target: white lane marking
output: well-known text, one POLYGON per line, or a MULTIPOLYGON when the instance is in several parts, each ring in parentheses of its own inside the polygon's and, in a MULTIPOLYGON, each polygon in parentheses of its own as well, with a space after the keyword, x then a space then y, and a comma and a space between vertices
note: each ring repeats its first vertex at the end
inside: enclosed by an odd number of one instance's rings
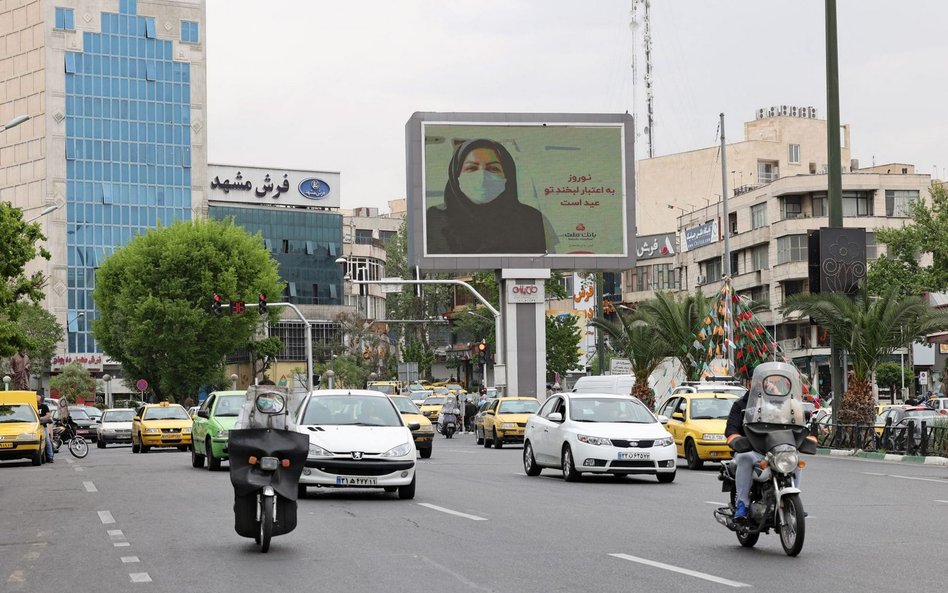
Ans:
POLYGON ((132 583, 137 583, 152 582, 151 578, 147 572, 143 573, 130 573, 129 575, 132 583))
POLYGON ((74 471, 79 472, 84 472, 85 470, 85 468, 80 466, 74 466, 74 471))
POLYGON ((124 556, 126 557, 121 557, 121 559, 122 563, 126 564, 133 563, 139 563, 140 561, 138 557, 136 556, 124 556))
POLYGON ((111 537, 123 537, 123 533, 122 530, 107 530, 107 534, 111 537))
POLYGON ((128 542, 115 542, 114 544, 113 542, 113 547, 130 547, 131 544, 128 542))
POLYGON ((8 583, 25 583, 25 574, 23 570, 18 569, 13 571, 10 575, 7 580, 8 583))
POLYGON ((727 506, 727 503, 720 502, 714 501, 702 501, 706 504, 709 504, 719 506, 727 506))
POLYGON ((103 524, 112 524, 116 522, 112 515, 110 511, 97 511, 98 515, 100 519, 103 524))
POLYGON ((670 571, 737 588, 744 587, 752 587, 749 584, 733 581, 712 575, 691 570, 633 556, 625 554, 618 554, 614 553, 608 555, 618 558, 670 571))
POLYGON ((23 557, 24 560, 36 560, 40 557, 40 553, 38 552, 27 552, 23 557))
POLYGON ((99 492, 98 491, 96 487, 92 481, 85 481, 84 480, 83 485, 86 491, 91 493, 95 492, 99 492))
POLYGON ((935 502, 945 503, 948 504, 948 500, 935 500, 935 502))
POLYGON ((920 481, 926 481, 944 484, 948 484, 948 480, 943 479, 939 479, 918 477, 898 475, 873 473, 867 472, 863 472, 864 474, 878 476, 920 481))
POLYGON ((463 513, 428 503, 418 503, 419 505, 430 509, 449 514, 465 518, 476 521, 486 521, 487 519, 479 516, 463 513))

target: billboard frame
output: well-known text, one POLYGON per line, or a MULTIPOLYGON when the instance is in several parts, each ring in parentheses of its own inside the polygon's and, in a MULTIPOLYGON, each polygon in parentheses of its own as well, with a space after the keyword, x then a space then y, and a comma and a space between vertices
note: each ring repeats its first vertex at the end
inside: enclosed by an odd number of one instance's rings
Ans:
POLYGON ((632 115, 626 114, 507 113, 449 112, 415 112, 406 124, 407 224, 409 244, 408 257, 410 265, 432 272, 460 272, 516 268, 569 270, 610 271, 635 268, 636 259, 633 247, 635 233, 634 130, 632 115), (622 189, 624 214, 624 254, 610 255, 589 255, 540 253, 533 255, 494 255, 470 254, 425 256, 425 244, 427 237, 425 230, 424 161, 424 124, 519 126, 542 126, 546 125, 588 127, 617 126, 621 128, 623 171, 622 189))

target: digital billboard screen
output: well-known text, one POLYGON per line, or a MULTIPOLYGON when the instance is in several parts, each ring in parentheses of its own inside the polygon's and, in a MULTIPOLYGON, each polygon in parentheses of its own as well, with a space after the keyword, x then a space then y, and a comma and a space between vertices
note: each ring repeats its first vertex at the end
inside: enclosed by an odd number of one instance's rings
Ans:
MULTIPOLYGON (((477 121, 422 121, 414 147, 409 129, 409 159, 419 161, 409 165, 410 240, 414 242, 413 253, 427 269, 496 269, 501 267, 618 269, 632 257, 628 239, 632 225, 631 174, 631 148, 627 137, 631 119, 626 116, 606 116, 609 121, 585 121, 577 116, 558 115, 562 122, 551 116, 510 114, 503 122, 477 121), (412 187, 413 172, 421 187, 412 187)), ((465 114, 450 114, 461 120, 465 114)))

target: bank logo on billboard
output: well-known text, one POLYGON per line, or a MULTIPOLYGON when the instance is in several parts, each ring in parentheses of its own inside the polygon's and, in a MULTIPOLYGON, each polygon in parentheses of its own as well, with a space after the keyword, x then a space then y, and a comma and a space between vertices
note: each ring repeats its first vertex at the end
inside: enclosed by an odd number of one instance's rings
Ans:
POLYGON ((329 195, 331 190, 329 185, 323 180, 316 178, 309 178, 303 180, 299 185, 299 193, 303 196, 310 199, 322 199, 329 195))

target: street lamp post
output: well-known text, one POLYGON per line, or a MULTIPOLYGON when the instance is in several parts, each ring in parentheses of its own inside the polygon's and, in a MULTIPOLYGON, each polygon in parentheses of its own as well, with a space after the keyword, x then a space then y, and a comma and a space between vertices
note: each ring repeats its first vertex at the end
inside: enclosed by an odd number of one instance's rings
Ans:
POLYGON ((104 374, 102 378, 104 383, 105 391, 105 403, 107 407, 112 407, 110 383, 113 377, 109 374, 104 374))
POLYGON ((37 215, 23 222, 28 223, 35 221, 44 216, 51 213, 61 207, 58 203, 53 205, 47 206, 44 210, 37 215))
POLYGON ((14 127, 30 119, 31 116, 27 115, 14 116, 9 122, 4 125, 0 126, 0 132, 5 131, 14 127))

